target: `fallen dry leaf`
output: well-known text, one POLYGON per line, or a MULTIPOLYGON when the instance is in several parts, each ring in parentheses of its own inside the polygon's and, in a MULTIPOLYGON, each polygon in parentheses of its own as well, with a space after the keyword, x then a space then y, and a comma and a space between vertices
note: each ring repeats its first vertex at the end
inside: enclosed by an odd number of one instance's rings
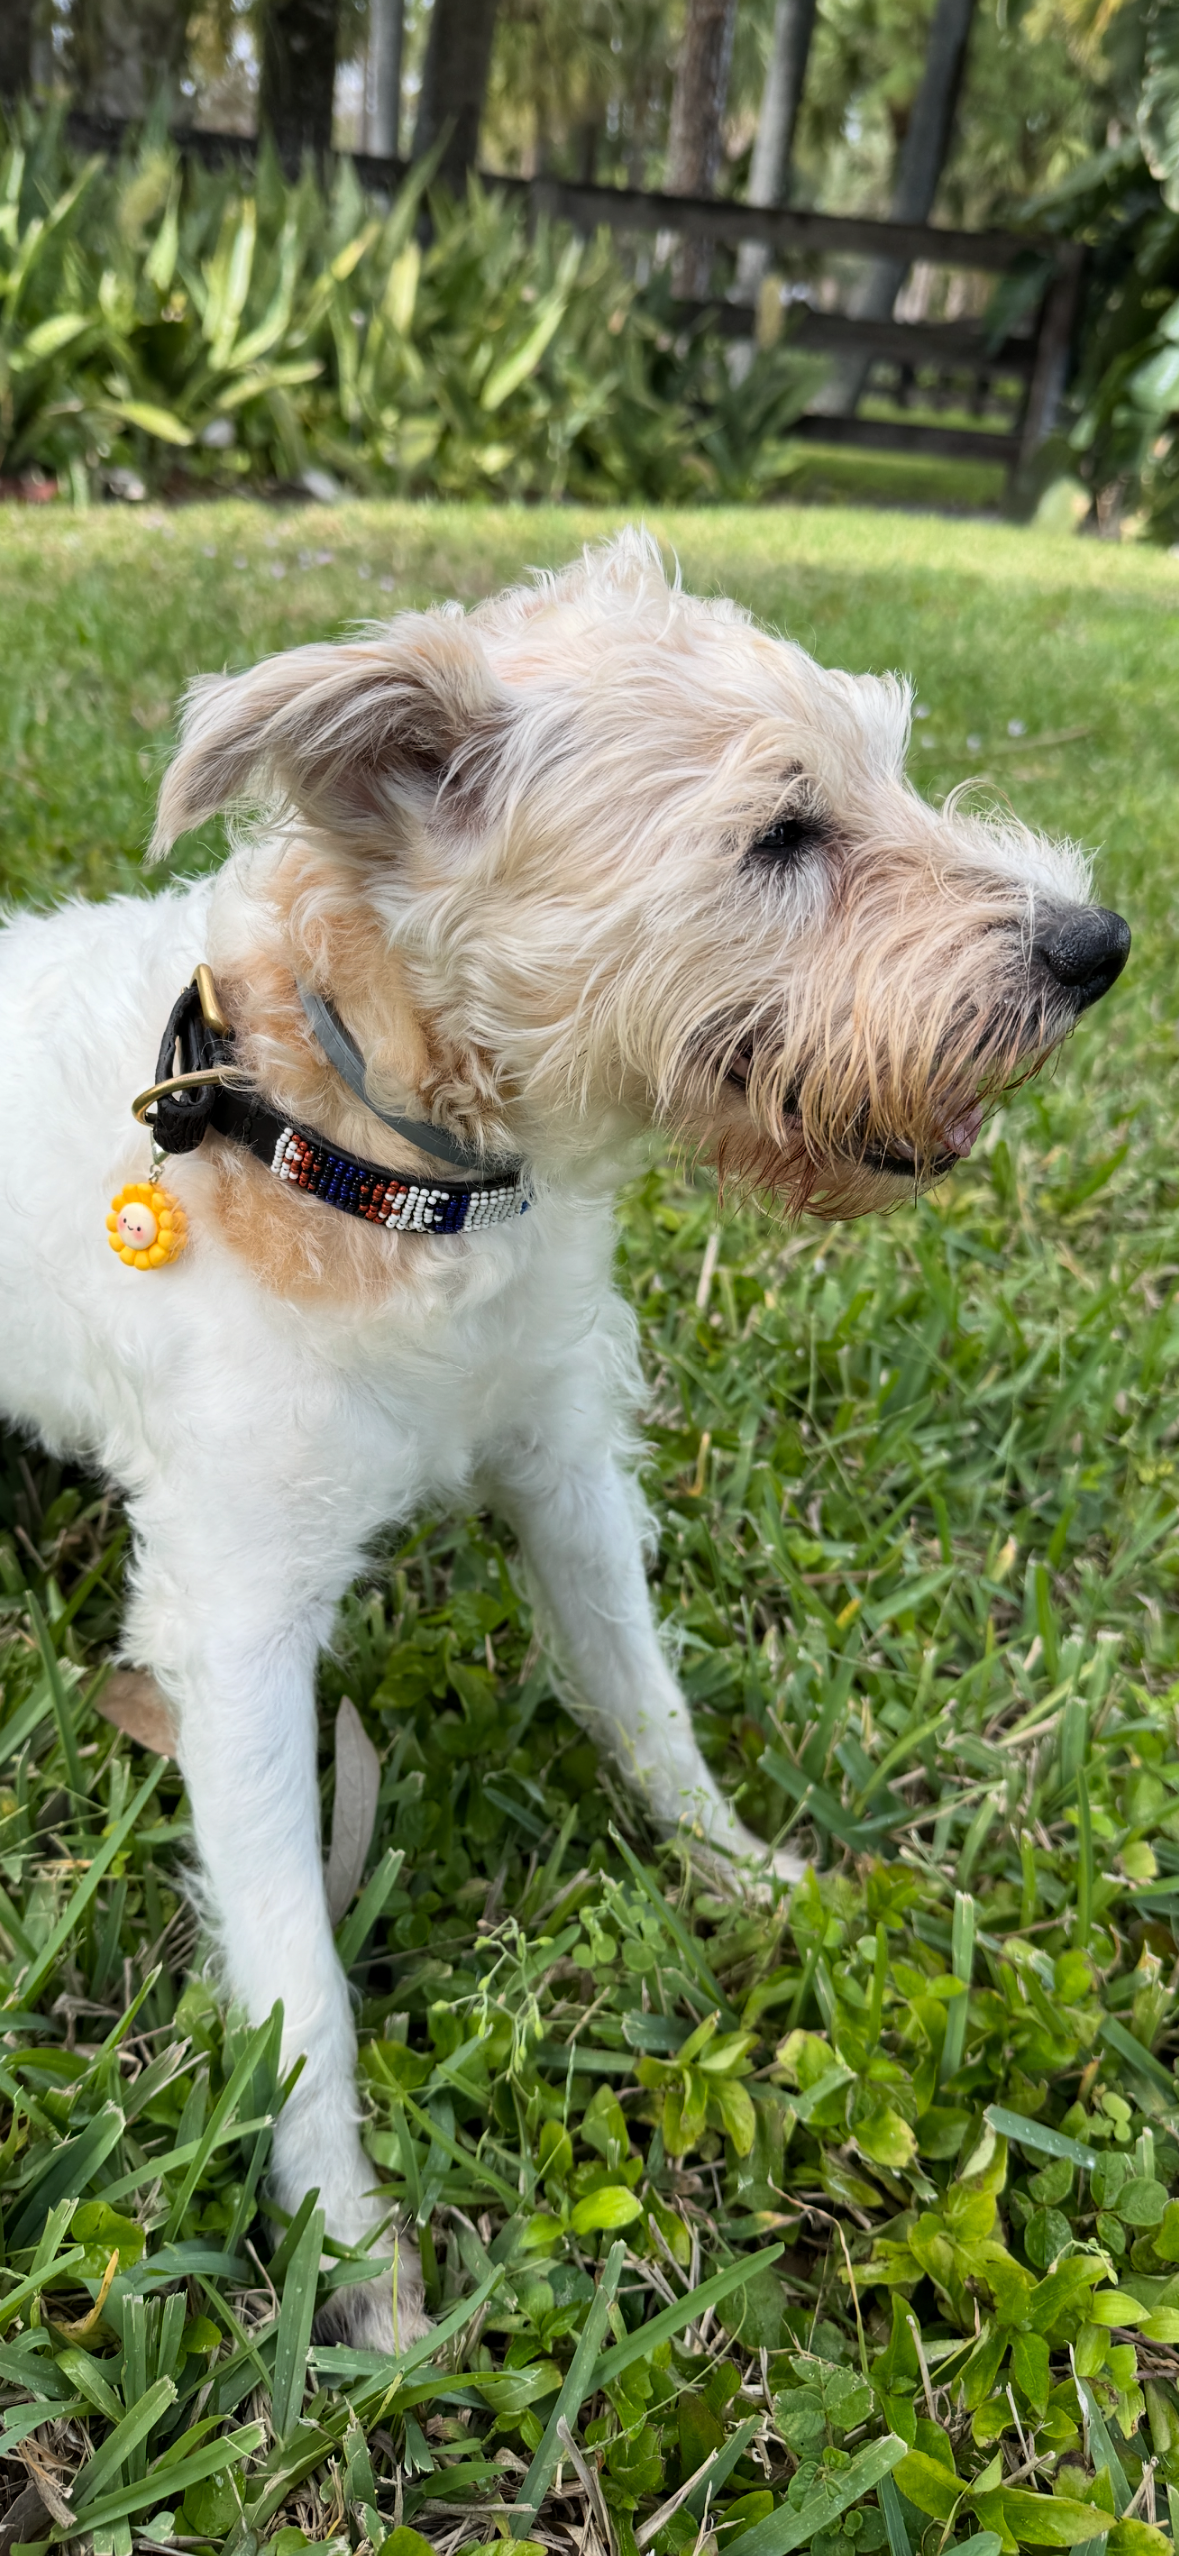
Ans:
POLYGON ((169 1707, 153 1675, 146 1670, 118 1670, 111 1675, 96 1697, 96 1708, 104 1718, 149 1750, 161 1755, 174 1756, 176 1748, 175 1730, 169 1707))
MULTIPOLYGON (((350 1699, 344 1697, 337 1712, 335 1736, 335 1796, 329 1853, 325 1873, 325 1886, 332 1923, 338 1924, 361 1881, 376 1819, 381 1761, 350 1699)), ((176 1755, 175 1731, 169 1707, 151 1671, 120 1670, 113 1672, 95 1699, 97 1710, 112 1724, 144 1747, 161 1755, 176 1755)))
POLYGON ((140 727, 150 733, 154 733, 167 723, 172 714, 172 705, 170 699, 151 696, 138 695, 133 697, 131 705, 133 718, 140 727))
POLYGON ((120 2256, 117 2247, 109 2255, 99 2291, 92 2305, 85 2315, 76 2320, 64 2321, 56 2318, 48 2311, 49 2320, 57 2334, 72 2342, 85 2342, 94 2331, 101 2318, 111 2286, 119 2268, 120 2256))
POLYGON ((1087 738, 1092 732, 1090 725, 1080 725, 1067 728, 1045 731, 1035 734, 996 740, 990 750, 995 753, 1026 753, 1033 750, 1058 747, 1087 738))
MULTIPOLYGON (((67 2528, 76 2520, 68 2498, 68 2470, 66 2485, 59 2481, 50 2464, 53 2453, 46 2454, 34 2434, 17 2446, 16 2454, 31 2478, 33 2489, 55 2523, 67 2528)), ((46 2418, 51 2420, 51 2408, 46 2405, 46 2418)), ((59 2458, 56 2463, 60 2471, 63 2464, 59 2458)))
POLYGON ((22 2488, 10 2504, 0 2523, 0 2556, 6 2556, 13 2546, 43 2540, 57 2519, 67 2527, 75 2518, 71 2508, 59 2494, 55 2498, 61 2506, 60 2513, 51 2510, 34 2483, 22 2488))
POLYGON ((345 1697, 338 1708, 335 1730, 335 1793, 330 1846, 325 1876, 326 1897, 333 1926, 340 1922, 361 1880, 376 1818, 380 1778, 380 1759, 351 1700, 345 1697))

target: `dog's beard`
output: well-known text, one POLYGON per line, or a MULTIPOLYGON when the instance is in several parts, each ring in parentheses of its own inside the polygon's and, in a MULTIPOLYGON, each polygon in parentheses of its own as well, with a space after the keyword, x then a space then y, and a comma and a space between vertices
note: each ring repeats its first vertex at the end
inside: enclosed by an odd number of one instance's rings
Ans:
POLYGON ((958 1157, 943 1150, 924 1160, 915 1149, 908 1157, 900 1151, 901 1139, 865 1139, 862 1152, 818 1152, 806 1141, 800 1120, 770 1132, 746 1113, 726 1119, 696 1143, 696 1150, 714 1163, 722 1195, 757 1193, 794 1218, 808 1213, 826 1220, 849 1219, 904 1203, 943 1177, 958 1157))
POLYGON ((722 1189, 767 1194, 789 1214, 845 1219, 897 1206, 946 1177, 973 1150, 991 1107, 1041 1069, 1073 1025, 1072 1007, 1005 1004, 983 1021, 973 1014, 958 1025, 960 1036, 911 1068, 887 1055, 849 1060, 791 1059, 761 1024, 702 1037, 690 1082, 674 1115, 692 1149, 714 1163, 722 1189))

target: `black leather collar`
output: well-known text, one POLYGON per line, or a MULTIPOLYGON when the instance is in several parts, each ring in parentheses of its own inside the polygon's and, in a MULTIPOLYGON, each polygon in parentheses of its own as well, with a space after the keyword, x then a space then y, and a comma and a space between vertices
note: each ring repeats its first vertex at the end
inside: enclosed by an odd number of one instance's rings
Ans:
POLYGON ((446 1180, 421 1171, 400 1172, 355 1156, 313 1131, 279 1114, 252 1088, 235 1060, 233 1032, 217 1010, 208 971, 202 968, 172 1006, 161 1044, 154 1084, 133 1103, 134 1111, 165 1155, 196 1151, 211 1129, 253 1154, 280 1180, 345 1212, 394 1230, 451 1234, 512 1220, 529 1205, 528 1186, 518 1165, 483 1176, 446 1180))

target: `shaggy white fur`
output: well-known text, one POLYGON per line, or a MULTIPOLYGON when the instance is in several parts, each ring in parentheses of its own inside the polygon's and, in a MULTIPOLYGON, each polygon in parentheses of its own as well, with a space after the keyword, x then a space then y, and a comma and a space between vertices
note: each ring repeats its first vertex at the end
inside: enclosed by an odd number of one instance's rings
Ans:
MULTIPOLYGON (((765 1856, 716 1788, 654 1627, 642 1568, 646 1519, 632 1469, 641 1386, 632 1319, 612 1285, 612 1193, 656 1128, 670 1128, 798 1205, 890 1206, 967 1148, 986 1095, 1039 1060, 1072 1023, 1078 1000, 1037 957, 1044 926, 1088 897, 1083 863, 1015 827, 926 806, 903 780, 907 703, 900 685, 829 673, 726 606, 669 589, 653 547, 632 536, 473 615, 406 616, 345 646, 304 649, 196 688, 160 810, 164 841, 227 801, 265 807, 215 878, 157 895, 13 918, 0 940, 0 1118, 5 1130, 0 1403, 52 1447, 86 1452, 125 1492, 136 1539, 126 1656, 152 1667, 174 1710, 207 1899, 229 1988, 256 2019, 284 2001, 283 2064, 306 2063, 276 2131, 275 2187, 287 2209, 318 2185, 332 2235, 359 2243, 383 2216, 358 2131, 352 2015, 325 1905, 316 1785, 314 1683, 317 1656, 376 1530, 421 1510, 491 1500, 512 1522, 577 1710, 665 1825, 687 1819, 715 1848, 765 1856), (331 997, 363 1049, 382 1102, 532 1163, 535 1204, 519 1222, 462 1238, 389 1235, 290 1192, 221 1138, 167 1167, 191 1234, 176 1264, 141 1275, 107 1249, 108 1198, 146 1170, 146 1141, 130 1117, 175 998, 200 959, 210 961, 246 1067, 273 1106, 359 1153, 400 1167, 413 1158, 348 1091, 317 1050, 294 990, 297 974, 331 997)), ((388 2282, 336 2294, 353 2336, 392 2336, 388 2282)), ((396 2298, 402 2341, 423 2318, 416 2258, 402 2245, 396 2298)))

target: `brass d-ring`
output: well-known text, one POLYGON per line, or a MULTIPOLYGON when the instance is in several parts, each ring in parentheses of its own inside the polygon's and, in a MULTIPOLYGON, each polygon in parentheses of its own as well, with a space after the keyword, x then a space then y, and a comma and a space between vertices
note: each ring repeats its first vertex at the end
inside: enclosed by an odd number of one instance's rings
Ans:
POLYGON ((131 1105, 133 1114, 140 1123, 150 1123, 147 1119, 147 1110, 160 1098, 181 1090, 213 1085, 229 1088, 239 1088, 249 1080, 240 1069, 213 1068, 182 1073, 153 1084, 135 1098, 131 1105))

